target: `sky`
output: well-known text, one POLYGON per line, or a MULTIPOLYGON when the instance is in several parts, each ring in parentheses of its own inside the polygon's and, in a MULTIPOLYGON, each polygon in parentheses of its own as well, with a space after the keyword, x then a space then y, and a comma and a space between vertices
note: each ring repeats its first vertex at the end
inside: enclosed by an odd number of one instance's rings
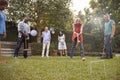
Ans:
POLYGON ((74 15, 78 15, 76 14, 81 10, 84 15, 84 9, 85 7, 89 8, 90 5, 89 4, 90 0, 71 0, 72 2, 70 6, 70 8, 74 14, 74 15))

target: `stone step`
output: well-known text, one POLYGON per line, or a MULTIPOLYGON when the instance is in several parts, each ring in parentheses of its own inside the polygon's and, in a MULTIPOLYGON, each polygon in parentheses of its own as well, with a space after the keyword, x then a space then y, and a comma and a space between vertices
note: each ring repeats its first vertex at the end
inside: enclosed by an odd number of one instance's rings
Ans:
MULTIPOLYGON (((16 42, 0 42, 1 46, 1 50, 2 56, 13 56, 16 45, 16 42)), ((19 51, 19 55, 22 55, 23 53, 23 45, 22 45, 20 50, 19 51)), ((28 51, 28 55, 31 55, 31 47, 29 46, 30 51, 28 51)))
POLYGON ((3 42, 2 40, 1 45, 1 47, 4 48, 13 48, 13 50, 16 46, 16 42, 3 42))
POLYGON ((13 54, 2 54, 2 56, 13 56, 13 54))
MULTIPOLYGON (((4 53, 14 53, 14 50, 16 49, 5 48, 1 48, 1 52, 4 53)), ((20 48, 19 53, 23 53, 23 49, 21 49, 20 48)), ((30 52, 29 50, 28 52, 30 52)))
POLYGON ((1 48, 2 51, 14 51, 14 49, 8 48, 1 48))

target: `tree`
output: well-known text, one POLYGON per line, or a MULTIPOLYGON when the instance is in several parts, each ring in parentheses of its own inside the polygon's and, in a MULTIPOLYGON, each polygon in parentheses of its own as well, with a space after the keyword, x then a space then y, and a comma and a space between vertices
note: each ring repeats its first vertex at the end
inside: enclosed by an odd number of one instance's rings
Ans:
POLYGON ((65 29, 66 25, 66 23, 69 19, 71 15, 71 13, 69 9, 69 6, 70 0, 18 0, 20 1, 16 0, 9 0, 9 6, 7 11, 8 15, 8 20, 10 21, 14 21, 16 22, 22 19, 25 15, 29 15, 31 17, 31 21, 32 27, 36 28, 38 31, 38 35, 37 42, 39 42, 40 44, 41 38, 41 31, 45 26, 57 28, 62 27, 60 28, 65 29))
POLYGON ((120 17, 119 15, 120 11, 120 6, 119 8, 120 2, 119 0, 96 0, 98 1, 94 0, 91 0, 90 5, 93 10, 95 13, 95 14, 102 15, 102 17, 105 13, 109 13, 114 20, 115 18, 115 20, 118 25, 120 17), (95 6, 95 7, 94 8, 94 6, 95 6))
MULTIPOLYGON (((103 35, 103 25, 104 23, 103 16, 105 13, 109 13, 112 19, 114 19, 116 23, 116 32, 114 40, 115 38, 114 42, 113 49, 115 52, 120 52, 119 50, 120 44, 117 42, 120 42, 119 38, 120 34, 119 35, 120 31, 119 28, 120 30, 120 23, 119 25, 120 21, 120 15, 119 17, 120 12, 120 9, 119 4, 120 6, 120 1, 118 0, 91 0, 90 5, 90 6, 93 10, 92 14, 91 12, 93 18, 94 18, 91 22, 95 20, 94 19, 96 20, 95 25, 100 24, 101 26, 98 30, 102 29, 101 30, 100 34, 102 34, 100 37, 99 35, 100 39, 103 35)), ((96 33, 100 31, 95 30, 94 29, 94 33, 96 31, 96 33)))

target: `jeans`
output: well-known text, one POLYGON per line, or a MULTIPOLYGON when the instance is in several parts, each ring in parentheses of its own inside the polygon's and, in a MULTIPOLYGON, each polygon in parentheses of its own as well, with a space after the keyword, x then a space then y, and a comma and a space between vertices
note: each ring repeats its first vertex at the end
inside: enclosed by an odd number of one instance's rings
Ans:
MULTIPOLYGON (((24 49, 27 49, 28 47, 28 42, 30 41, 26 40, 25 42, 25 38, 22 36, 23 37, 19 37, 17 43, 14 54, 14 57, 18 57, 18 53, 20 48, 21 48, 22 43, 24 42, 24 49)), ((28 51, 23 51, 23 55, 25 59, 26 58, 28 57, 27 52, 28 51)))
MULTIPOLYGON (((76 41, 72 42, 72 46, 70 50, 70 57, 72 58, 74 55, 74 50, 77 43, 77 39, 76 41)), ((83 42, 80 42, 79 46, 80 48, 81 57, 84 57, 84 51, 83 42)))
POLYGON ((50 41, 47 42, 44 42, 43 45, 42 53, 42 57, 44 57, 45 49, 47 47, 46 55, 48 58, 49 54, 50 41))
POLYGON ((112 35, 106 35, 104 38, 104 43, 106 51, 105 51, 107 59, 108 58, 112 58, 113 57, 112 54, 111 41, 110 36, 112 35))

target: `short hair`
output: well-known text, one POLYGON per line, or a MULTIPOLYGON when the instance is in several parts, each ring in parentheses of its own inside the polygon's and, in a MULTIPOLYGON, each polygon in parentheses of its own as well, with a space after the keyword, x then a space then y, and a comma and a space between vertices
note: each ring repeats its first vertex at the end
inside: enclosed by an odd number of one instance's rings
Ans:
POLYGON ((47 25, 45 28, 46 29, 48 29, 47 25))
POLYGON ((106 13, 105 16, 110 16, 110 14, 106 13))
POLYGON ((106 17, 108 16, 110 19, 110 14, 107 13, 103 16, 106 17))
POLYGON ((25 20, 26 19, 30 19, 30 17, 29 16, 25 16, 24 19, 25 20))
POLYGON ((8 4, 7 0, 0 0, 0 6, 8 6, 8 4))

